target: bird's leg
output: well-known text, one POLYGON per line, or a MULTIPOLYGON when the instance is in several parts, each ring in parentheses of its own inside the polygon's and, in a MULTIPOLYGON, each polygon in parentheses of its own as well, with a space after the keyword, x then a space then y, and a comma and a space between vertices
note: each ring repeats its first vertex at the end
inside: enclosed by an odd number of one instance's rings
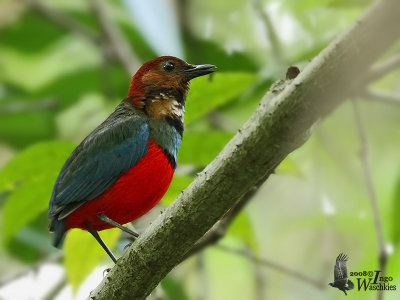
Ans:
POLYGON ((100 220, 109 224, 120 229, 125 232, 135 237, 135 238, 139 237, 139 234, 122 225, 111 219, 104 214, 100 214, 96 216, 100 219, 100 220))
POLYGON ((99 235, 97 231, 93 230, 90 224, 86 223, 86 225, 88 232, 90 232, 93 236, 106 252, 116 265, 117 262, 117 259, 112 252, 107 246, 100 236, 99 235))

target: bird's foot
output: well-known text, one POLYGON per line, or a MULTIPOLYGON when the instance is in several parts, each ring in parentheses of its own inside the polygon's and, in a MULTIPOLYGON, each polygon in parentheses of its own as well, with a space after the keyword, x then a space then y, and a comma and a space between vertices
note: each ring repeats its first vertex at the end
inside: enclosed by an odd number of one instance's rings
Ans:
POLYGON ((125 253, 127 249, 131 246, 133 242, 132 242, 128 243, 128 244, 124 246, 123 250, 125 253))
POLYGON ((103 272, 103 277, 106 277, 107 275, 111 270, 111 268, 106 268, 103 272))

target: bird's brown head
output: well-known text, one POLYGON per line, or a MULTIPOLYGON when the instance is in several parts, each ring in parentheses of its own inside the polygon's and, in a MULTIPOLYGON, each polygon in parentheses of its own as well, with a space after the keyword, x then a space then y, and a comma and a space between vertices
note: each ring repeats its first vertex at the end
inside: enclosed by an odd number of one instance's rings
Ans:
POLYGON ((178 119, 183 120, 184 104, 186 95, 188 91, 190 79, 212 73, 216 67, 208 64, 202 65, 191 65, 180 59, 172 56, 161 56, 145 63, 136 73, 133 77, 130 86, 128 94, 125 100, 131 103, 142 110, 151 117, 159 119, 178 119))

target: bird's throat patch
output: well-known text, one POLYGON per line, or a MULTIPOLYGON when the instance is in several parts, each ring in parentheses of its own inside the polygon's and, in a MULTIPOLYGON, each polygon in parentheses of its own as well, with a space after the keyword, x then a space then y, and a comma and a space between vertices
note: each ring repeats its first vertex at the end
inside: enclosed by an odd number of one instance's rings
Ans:
POLYGON ((155 96, 154 98, 146 100, 145 105, 145 111, 147 115, 153 118, 158 119, 165 119, 170 118, 180 120, 183 122, 183 118, 185 109, 183 104, 179 102, 173 97, 169 97, 166 95, 161 93, 160 96, 155 96))

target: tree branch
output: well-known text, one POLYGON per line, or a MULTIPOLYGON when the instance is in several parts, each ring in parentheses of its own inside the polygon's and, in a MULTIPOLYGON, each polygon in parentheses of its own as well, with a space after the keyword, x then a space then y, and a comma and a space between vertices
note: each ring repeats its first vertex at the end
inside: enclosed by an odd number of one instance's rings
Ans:
POLYGON ((378 80, 395 70, 400 68, 400 53, 397 53, 383 62, 376 66, 372 68, 370 72, 368 74, 365 80, 368 83, 370 83, 378 80))
POLYGON ((0 106, 0 116, 2 115, 6 115, 22 113, 27 112, 32 112, 56 109, 59 104, 59 102, 55 99, 50 98, 32 102, 16 102, 9 104, 11 105, 4 106, 0 106))
POLYGON ((104 37, 107 44, 110 48, 114 55, 124 68, 129 77, 138 69, 141 65, 138 58, 136 57, 131 49, 129 44, 117 26, 111 21, 106 9, 104 6, 105 5, 104 1, 100 0, 89 0, 90 3, 96 15, 103 32, 104 37))
POLYGON ((400 37, 399 26, 400 2, 396 0, 386 0, 376 2, 347 32, 334 41, 315 58, 281 93, 274 97, 272 92, 262 100, 257 110, 250 119, 220 153, 166 211, 155 220, 130 247, 125 254, 103 280, 96 290, 91 293, 90 299, 144 299, 171 270, 184 258, 186 254, 203 235, 234 206, 241 197, 258 182, 272 173, 275 167, 291 152, 305 142, 313 125, 339 105, 347 97, 355 93, 372 63, 396 40, 400 37))
MULTIPOLYGON (((366 133, 361 119, 361 116, 357 100, 353 100, 353 109, 356 126, 359 139, 360 143, 360 149, 359 154, 364 172, 364 176, 371 207, 373 213, 375 229, 378 243, 379 254, 378 261, 380 270, 385 273, 388 255, 386 249, 384 235, 379 210, 377 197, 372 178, 370 166, 368 158, 368 146, 366 133)), ((383 300, 383 294, 381 289, 378 294, 378 300, 383 300)))
POLYGON ((6 278, 0 278, 0 288, 24 276, 31 272, 35 272, 39 270, 43 265, 47 263, 60 262, 62 258, 62 253, 57 253, 55 254, 50 256, 43 259, 31 266, 21 271, 9 274, 6 278))
POLYGON ((135 55, 130 46, 119 29, 110 19, 102 1, 94 0, 89 0, 97 17, 100 25, 103 32, 103 36, 99 36, 86 26, 62 13, 44 4, 39 0, 25 0, 34 10, 61 27, 76 33, 84 37, 93 43, 101 46, 106 57, 109 56, 118 60, 130 78, 140 66, 140 60, 135 55))
POLYGON ((365 91, 360 94, 360 96, 367 99, 367 100, 371 100, 383 102, 390 104, 400 105, 400 96, 397 94, 393 94, 381 92, 370 89, 366 89, 365 91))
POLYGON ((47 6, 38 0, 27 0, 27 2, 34 10, 55 23, 61 27, 76 33, 86 38, 96 44, 100 44, 100 38, 93 32, 87 27, 64 14, 47 6))
POLYGON ((309 284, 318 289, 323 289, 327 283, 319 281, 308 276, 302 273, 280 264, 274 261, 263 258, 259 258, 252 253, 248 251, 238 249, 234 249, 223 245, 219 245, 215 248, 231 253, 243 256, 248 258, 260 265, 276 270, 291 277, 309 284))
POLYGON ((273 58, 276 60, 276 63, 281 64, 285 62, 285 58, 283 52, 280 41, 273 24, 269 15, 264 9, 260 0, 253 0, 253 4, 255 11, 259 14, 260 18, 264 25, 265 29, 267 33, 268 40, 271 44, 272 52, 274 56, 273 58))

